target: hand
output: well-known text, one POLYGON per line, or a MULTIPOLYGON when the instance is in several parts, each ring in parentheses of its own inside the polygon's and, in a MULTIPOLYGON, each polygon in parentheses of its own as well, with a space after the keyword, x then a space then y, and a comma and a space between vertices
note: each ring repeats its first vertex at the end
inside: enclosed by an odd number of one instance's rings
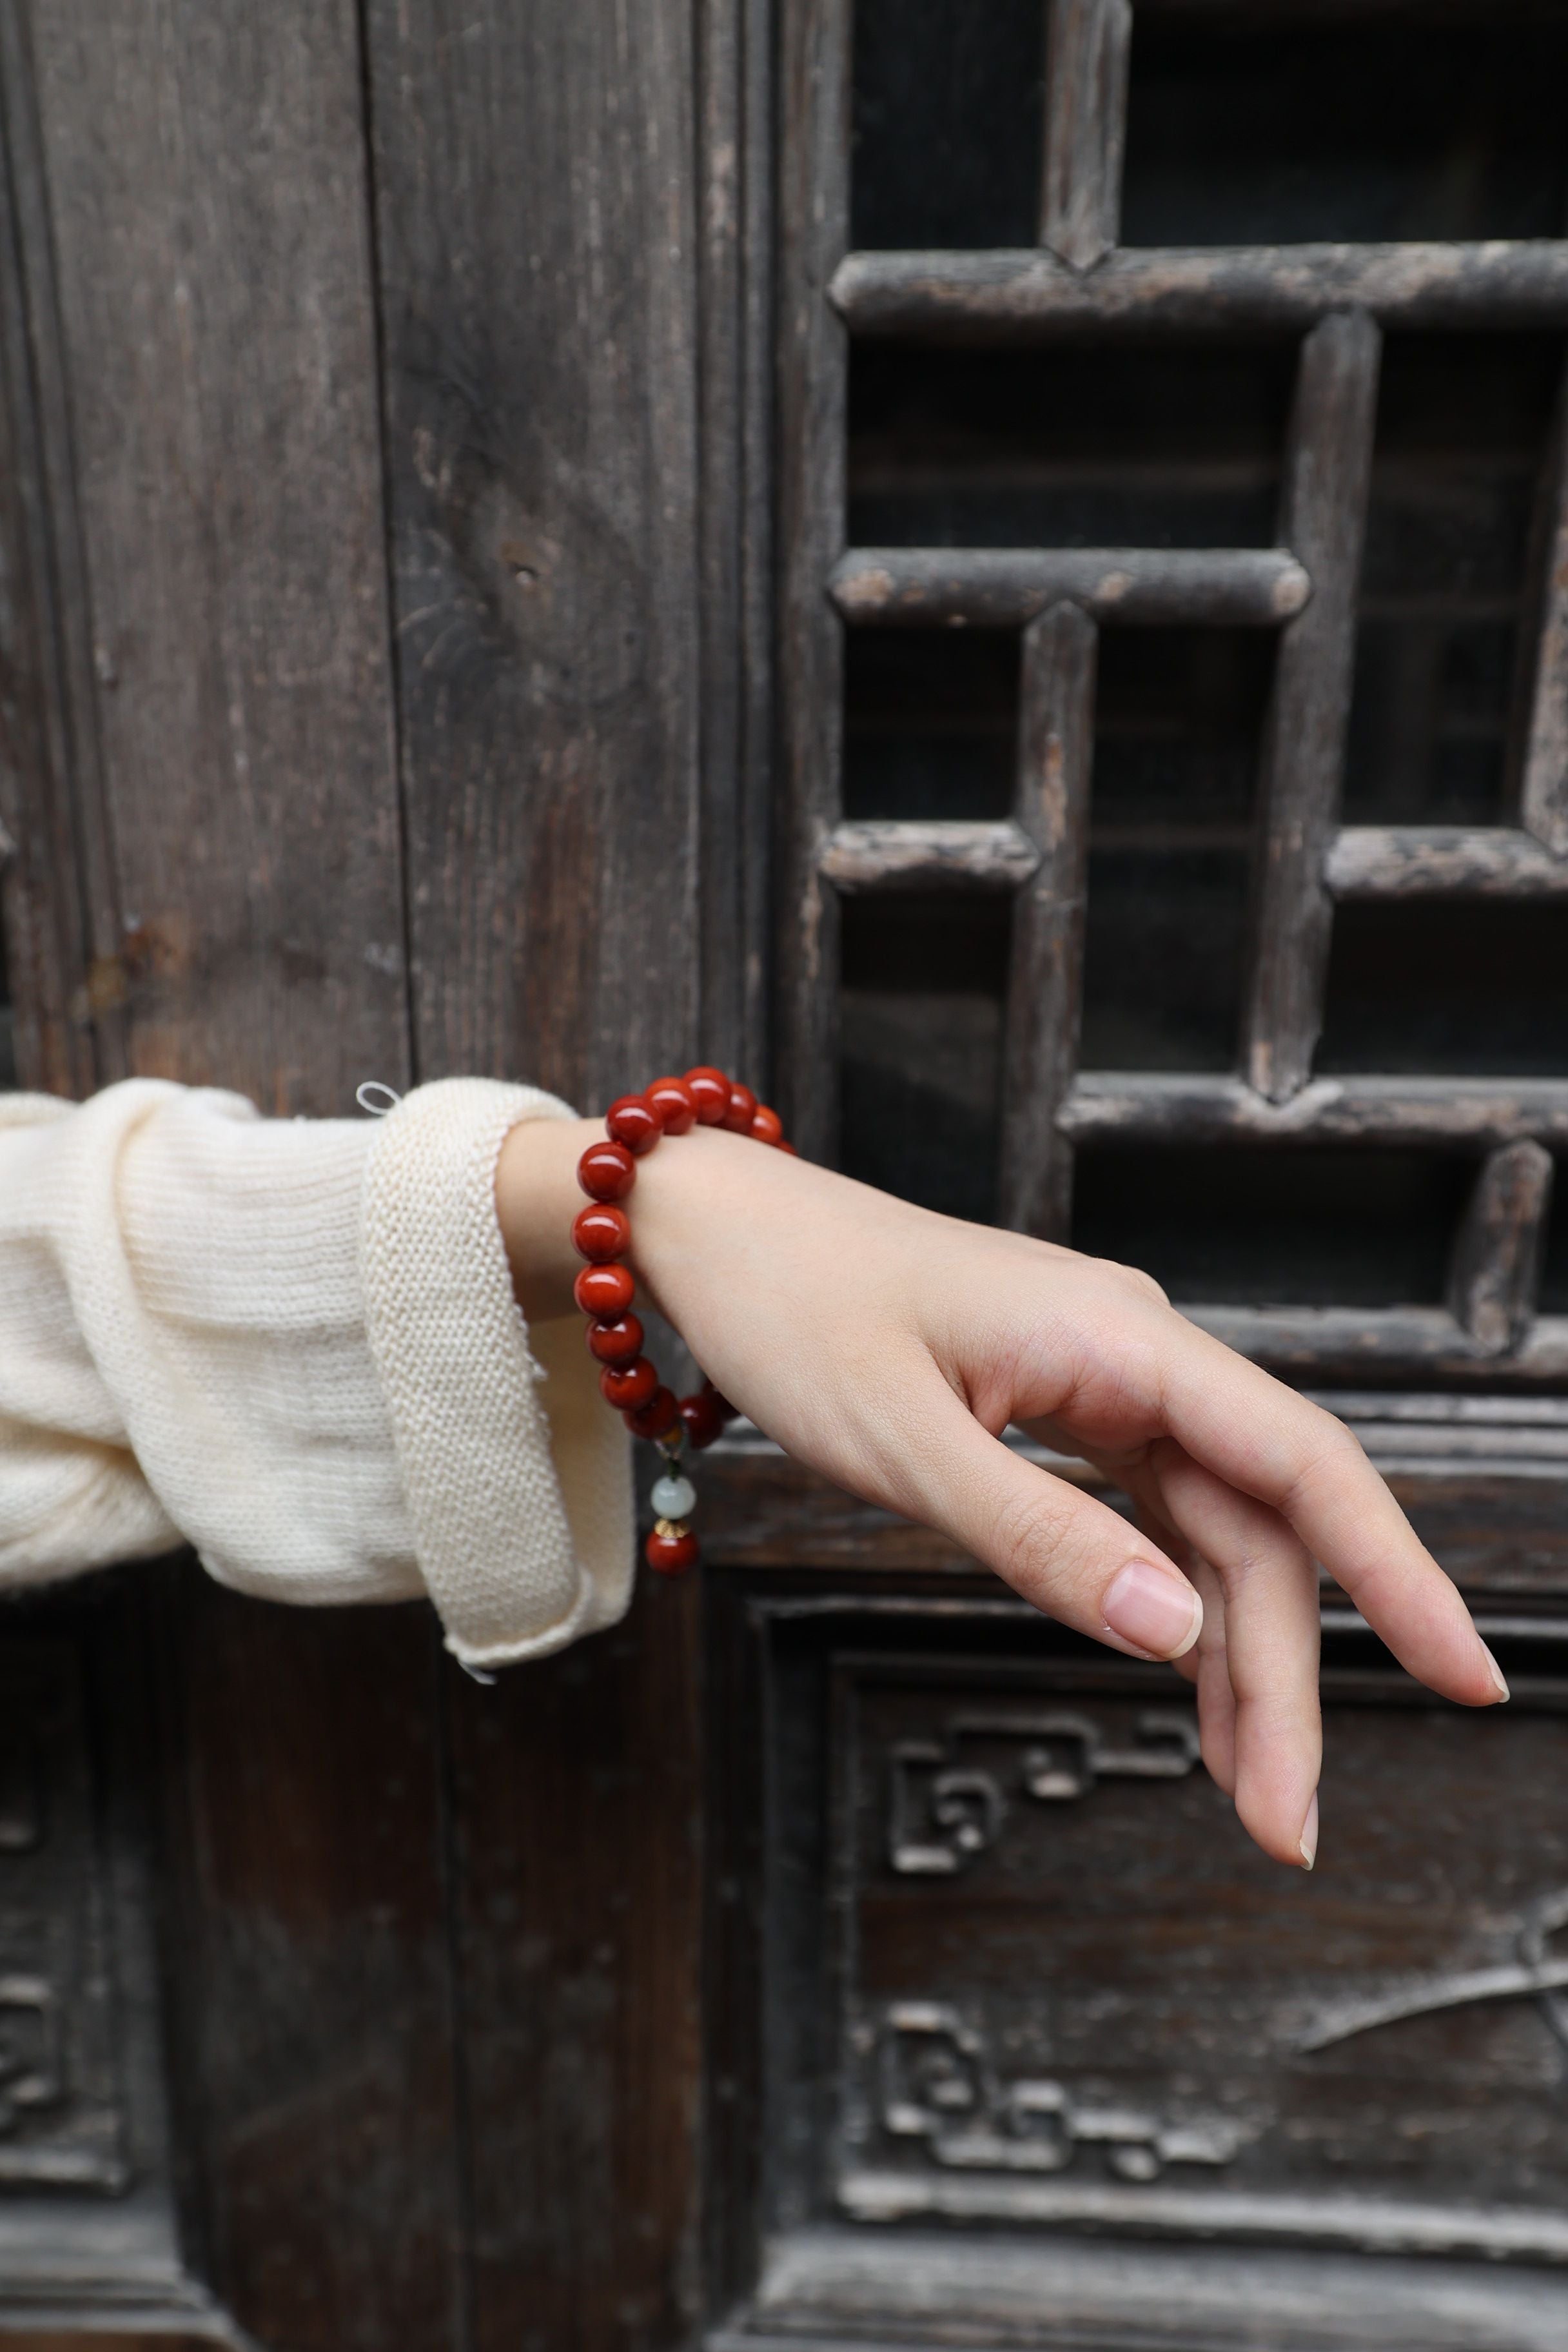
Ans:
MULTIPOLYGON (((856 1495, 942 1530, 1043 1612, 1127 1654, 1174 1661, 1195 1685, 1205 1762, 1254 1838, 1273 1857, 1310 1868, 1316 1854, 1321 1735, 1318 1698, 1319 1596, 1320 1560, 1413 1675, 1461 1705, 1495 1705, 1507 1687, 1460 1600, 1343 1425, 1184 1320, 1144 1274, 1008 1233, 946 1219, 721 1129, 700 1129, 641 1160, 630 1208, 636 1273, 721 1391, 790 1453, 856 1495), (1138 1528, 1091 1496, 1032 1465, 1000 1441, 1011 1423, 1063 1454, 1081 1455, 1134 1499, 1138 1528)), ((561 1299, 574 1266, 563 1240, 577 1199, 568 1171, 593 1126, 516 1129, 513 1143, 533 1173, 510 1186, 513 1229, 534 1237, 534 1310, 561 1299), (565 1169, 556 1243, 540 1219, 565 1169)), ((497 1192, 510 1240, 505 1153, 497 1192)))

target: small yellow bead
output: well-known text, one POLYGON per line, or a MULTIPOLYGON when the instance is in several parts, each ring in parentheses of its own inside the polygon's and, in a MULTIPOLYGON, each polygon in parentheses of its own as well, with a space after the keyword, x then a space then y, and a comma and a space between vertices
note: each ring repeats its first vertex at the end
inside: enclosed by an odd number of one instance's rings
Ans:
POLYGON ((655 1532, 661 1538, 680 1538, 689 1533, 689 1523, 659 1518, 655 1522, 655 1532))

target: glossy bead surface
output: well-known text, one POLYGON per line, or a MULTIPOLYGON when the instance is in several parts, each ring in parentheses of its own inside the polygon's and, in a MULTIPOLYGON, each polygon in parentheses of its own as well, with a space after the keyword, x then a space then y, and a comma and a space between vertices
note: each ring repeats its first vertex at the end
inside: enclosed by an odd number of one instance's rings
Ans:
POLYGON ((637 1286, 628 1266, 612 1264, 584 1265, 576 1277, 573 1290, 577 1306, 585 1314, 608 1320, 625 1314, 632 1305, 637 1286))
POLYGON ((679 1536, 664 1536, 656 1531, 647 1536, 645 1545, 645 1557, 649 1567, 657 1572, 668 1575, 680 1574, 695 1565, 699 1556, 698 1541, 689 1531, 679 1536))
POLYGON ((673 1392, 664 1385, 658 1385, 643 1405, 626 1413, 627 1424, 635 1435, 645 1439, 655 1440, 664 1437, 679 1425, 679 1407, 673 1392))
POLYGON ((689 1446, 695 1451, 703 1450, 722 1433, 723 1419, 713 1398, 704 1391, 680 1399, 679 1410, 689 1446))
POLYGON ((611 1205, 595 1203, 580 1211, 572 1226, 572 1243, 579 1255, 594 1263, 605 1263, 621 1256, 630 1244, 629 1222, 622 1211, 611 1205))
POLYGON ((618 1411, 634 1412, 647 1403, 658 1392, 659 1385, 657 1370, 648 1360, 640 1356, 624 1366, 606 1366, 600 1373, 600 1386, 606 1402, 618 1411))
POLYGON ((771 1146, 777 1146, 783 1140, 783 1125, 778 1114, 767 1106, 759 1105, 753 1114, 750 1131, 753 1138, 771 1146))
POLYGON ((656 1516, 661 1519, 682 1520, 689 1519, 696 1505, 696 1491, 690 1481, 679 1475, 665 1475, 656 1481, 651 1490, 650 1502, 656 1516))
POLYGON ((710 1399, 722 1422, 727 1423, 740 1417, 739 1409, 726 1400, 717 1390, 711 1381, 704 1381, 703 1395, 710 1399))
POLYGON ((636 1170, 631 1152, 619 1143, 608 1140, 590 1145, 580 1157, 577 1167, 577 1179, 583 1190, 597 1202, 615 1202, 626 1198, 635 1182, 636 1170))
POLYGON ((600 1362, 614 1365, 629 1363, 640 1354, 645 1336, 641 1320, 634 1314, 626 1314, 614 1319, 595 1321, 586 1329, 586 1341, 590 1351, 600 1362))
POLYGON ((652 1149, 663 1132, 661 1118, 647 1098, 634 1095, 621 1097, 611 1105, 605 1115, 605 1125, 609 1138, 636 1156, 641 1156, 652 1149))
POLYGON ((716 1126, 724 1123, 730 1104, 731 1083, 725 1074, 709 1066, 697 1066, 686 1073, 685 1083, 695 1103, 698 1121, 705 1125, 716 1126))
POLYGON ((722 1123, 731 1131, 749 1135, 758 1106, 755 1093, 742 1083, 735 1082, 730 1087, 728 1104, 722 1123))
POLYGON ((684 1080, 676 1076, 668 1076, 657 1079, 647 1090, 646 1098, 659 1117, 664 1133, 679 1136, 689 1132, 697 1118, 696 1104, 684 1080))

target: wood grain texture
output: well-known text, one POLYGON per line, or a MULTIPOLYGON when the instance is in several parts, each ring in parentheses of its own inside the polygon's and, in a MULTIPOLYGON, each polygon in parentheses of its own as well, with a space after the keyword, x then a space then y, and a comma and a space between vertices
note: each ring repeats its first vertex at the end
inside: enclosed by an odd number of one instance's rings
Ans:
POLYGON ((1558 856, 1531 833, 1510 827, 1408 826, 1353 826, 1341 829, 1333 837, 1325 866, 1325 884, 1331 897, 1342 900, 1405 898, 1419 897, 1511 898, 1568 896, 1568 856, 1558 856))
POLYGON ((445 2352, 458 2341, 463 2296, 452 1987, 444 1901, 442 1776, 433 1700, 438 1635, 426 1609, 304 1611, 266 1606, 223 1591, 187 1561, 166 1591, 165 1784, 173 1862, 165 1948, 181 2139, 195 2189, 205 2275, 252 2339, 304 2351, 445 2352))
POLYGON ((1075 270, 1091 269, 1118 241, 1126 119, 1127 82, 1132 21, 1129 0, 1050 0, 1047 36, 1045 135, 1040 241, 1075 270))
POLYGON ((1552 1192, 1553 1161, 1539 1143, 1523 1139, 1492 1152, 1484 1160, 1456 1243, 1448 1288, 1448 1309, 1472 1339, 1499 1354, 1518 1349, 1526 1338, 1536 1306, 1552 1192))
POLYGON ((1280 641, 1260 757, 1253 929, 1244 1024, 1243 1067, 1253 1087, 1274 1100, 1285 1099, 1307 1082, 1320 1029, 1332 910, 1322 876, 1337 813, 1352 678, 1356 599, 1371 472, 1381 337, 1365 312, 1335 313, 1314 327, 1302 344, 1281 489, 1280 537, 1300 554, 1314 584, 1311 601, 1287 628, 1280 641))
POLYGON ((401 723, 408 842, 416 1061, 424 1077, 464 1070, 530 1077, 585 1106, 696 1055, 698 1010, 697 251, 691 13, 668 0, 627 13, 613 0, 457 8, 450 0, 372 0, 365 20, 374 140, 401 723))
POLYGON ((841 628, 824 591, 844 545, 847 338, 826 294, 847 234, 850 118, 849 10, 846 0, 794 0, 782 13, 779 30, 778 440, 776 501, 779 534, 779 819, 776 843, 779 920, 777 1006, 779 1103, 790 1133, 807 1158, 832 1159, 837 1143, 837 902, 818 874, 824 837, 839 817, 843 668, 841 628))
POLYGON ((1288 550, 965 549, 853 548, 831 573, 832 601, 850 625, 1021 627, 1057 603, 1070 600, 1101 622, 1130 625, 1279 627, 1302 611, 1312 593, 1310 574, 1288 550))
POLYGON ((1568 1080, 1354 1076, 1315 1079, 1287 1101, 1276 1103, 1237 1080, 1198 1076, 1095 1072, 1081 1074, 1058 1117, 1062 1130, 1076 1140, 1144 1142, 1342 1142, 1395 1147, 1413 1143, 1487 1145, 1531 1137, 1560 1146, 1568 1144, 1568 1080))
POLYGON ((1119 250, 1086 277, 1038 249, 848 255, 832 279, 832 301, 857 336, 966 342, 1029 343, 1091 331, 1102 335, 1305 331, 1333 310, 1361 308, 1386 326, 1433 331, 1561 328, 1568 319, 1568 241, 1542 239, 1481 244, 1352 244, 1119 250))
POLYGON ((1000 1214, 1008 1226, 1065 1243, 1070 1224, 1071 1156, 1055 1118, 1076 1068, 1081 1013, 1084 921, 1098 635, 1094 624, 1074 604, 1060 604, 1029 625, 1022 647, 1016 822, 1038 855, 1038 865, 1016 900, 1005 1017, 1000 1214))
POLYGON ((103 759, 121 937, 97 980, 101 994, 123 1000, 130 1067, 238 1087, 276 1112, 348 1110, 359 1078, 402 1079, 405 1066, 401 900, 359 57, 351 10, 169 0, 150 26, 79 0, 37 0, 32 16, 103 759))
POLYGON ((1040 849, 1017 824, 1006 822, 877 820, 840 824, 825 842, 820 866, 823 877, 843 894, 958 888, 1015 890, 1026 884, 1040 864, 1040 849))
POLYGON ((1544 475, 1537 498, 1532 590, 1534 633, 1530 653, 1532 669, 1518 796, 1521 823, 1552 855, 1568 857, 1568 373, 1564 372, 1544 475))
POLYGON ((701 1741, 697 1582, 654 1587, 645 1579, 630 1618, 617 1630, 482 1688, 447 1670, 458 1830, 456 1898, 473 2162, 473 2351, 671 2352, 689 2342, 697 2317, 701 1934, 701 1741))

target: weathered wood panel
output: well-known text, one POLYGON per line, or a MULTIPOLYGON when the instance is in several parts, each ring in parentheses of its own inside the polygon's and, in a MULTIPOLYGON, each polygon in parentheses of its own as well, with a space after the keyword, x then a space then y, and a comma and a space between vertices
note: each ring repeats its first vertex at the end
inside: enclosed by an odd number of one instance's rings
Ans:
POLYGON ((203 2270, 251 2337, 298 2351, 447 2352, 460 2340, 463 2279, 449 1939, 445 1904, 443 1771, 434 1704, 437 1630, 424 1608, 309 1612, 267 1607, 221 1591, 191 1565, 176 1578, 168 1603, 165 1775, 173 1868, 166 1951, 183 2153, 199 2215, 203 2270))
POLYGON ((531 1077, 586 1104, 695 1055, 698 755, 696 252, 691 18, 670 0, 627 14, 607 0, 573 8, 374 0, 366 16, 384 329, 387 446, 409 856, 415 1034, 421 1076, 468 1069, 531 1077))
POLYGON ((358 1078, 401 1078, 405 1062, 401 903, 360 69, 353 10, 168 0, 150 17, 70 0, 36 0, 32 23, 97 691, 121 937, 96 973, 100 998, 124 1004, 129 1067, 244 1087, 276 1112, 347 1110, 358 1078))
POLYGON ((1456 1243, 1448 1291, 1449 1310, 1472 1339, 1500 1353, 1517 1348, 1525 1337, 1536 1307, 1552 1189, 1553 1161, 1540 1144, 1523 1139, 1492 1152, 1484 1160, 1456 1243))
POLYGON ((616 1632, 481 1688, 447 1672, 458 1826, 456 1891, 472 2174, 474 2352, 512 2352, 520 2341, 584 2352, 636 2352, 685 2345, 696 2319, 701 1959, 699 1587, 645 1584, 628 1622, 616 1632))
POLYGON ((1126 115, 1127 80, 1133 17, 1128 0, 1051 0, 1047 26, 1046 74, 1047 95, 1040 242, 1078 270, 1091 268, 1118 241, 1126 115))
POLYGON ((819 871, 842 893, 956 887, 1016 889, 1028 881, 1040 864, 1041 852, 1021 826, 1012 822, 871 820, 837 824, 828 835, 823 848, 819 871))
POLYGON ((1385 826, 1342 827, 1334 837, 1325 866, 1326 887, 1338 899, 1404 898, 1423 896, 1516 898, 1568 896, 1568 858, 1560 857, 1528 832, 1511 827, 1385 826))
POLYGON ((1287 550, 855 548, 843 556, 829 579, 833 601, 847 624, 864 625, 1021 627, 1059 601, 1073 601, 1100 621, 1125 625, 1279 627, 1302 611, 1312 593, 1312 580, 1287 550))

